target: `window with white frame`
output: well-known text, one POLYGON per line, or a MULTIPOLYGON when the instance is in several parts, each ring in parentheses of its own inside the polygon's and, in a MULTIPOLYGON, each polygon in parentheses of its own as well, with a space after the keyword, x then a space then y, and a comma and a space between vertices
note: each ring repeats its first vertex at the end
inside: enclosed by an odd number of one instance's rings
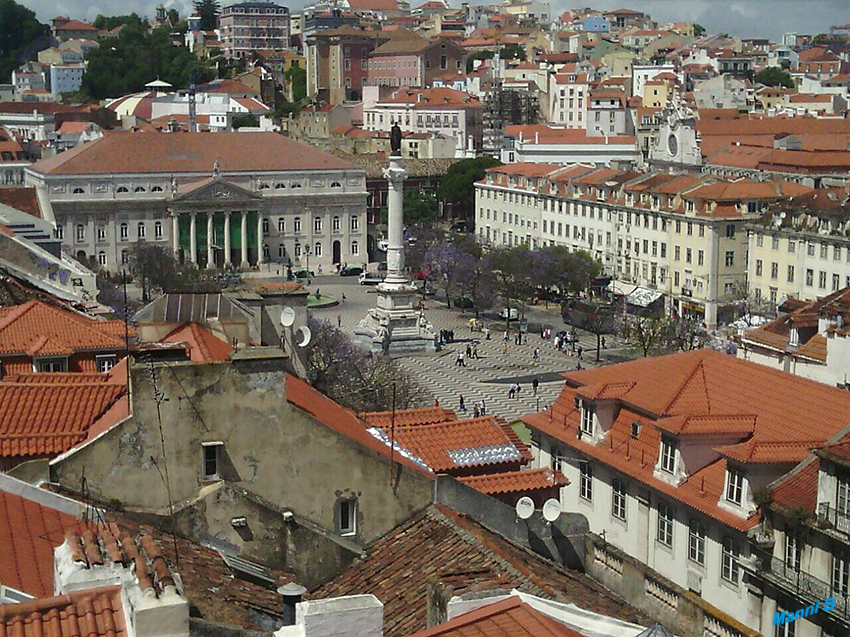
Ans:
POLYGON ((98 226, 96 230, 96 234, 97 240, 98 242, 102 242, 106 240, 106 228, 103 226, 98 226))
POLYGON ((162 239, 163 237, 163 227, 162 222, 157 221, 154 225, 155 239, 162 239))
POLYGON ((129 228, 127 222, 122 222, 119 227, 119 233, 120 239, 124 240, 128 239, 129 235, 129 228))
POLYGON ((553 471, 562 471, 562 466, 563 459, 559 448, 553 445, 550 450, 550 466, 553 471))
POLYGON ((840 477, 836 479, 837 484, 836 505, 837 512, 845 515, 850 513, 850 480, 840 477))
POLYGON ((662 438, 661 443, 661 470, 674 475, 676 467, 676 451, 675 444, 670 439, 662 438))
POLYGON ((689 539, 688 554, 689 560, 701 565, 705 564, 706 531, 704 525, 698 520, 692 518, 689 522, 689 539))
POLYGON ((582 402, 582 408, 581 429, 582 433, 593 436, 594 431, 594 424, 593 417, 594 415, 592 407, 589 402, 582 402))
POLYGON ((744 477, 742 472, 738 469, 727 467, 726 476, 727 485, 726 488, 726 500, 735 504, 740 505, 742 504, 743 495, 744 477))
POLYGON ((322 231, 322 218, 318 216, 314 218, 314 232, 319 233, 323 232, 322 231))
POLYGON ((659 501, 657 507, 658 520, 657 529, 657 541, 669 547, 673 547, 673 509, 666 501, 659 501))
POLYGON ((340 230, 340 220, 339 216, 334 216, 332 219, 332 231, 335 232, 339 232, 340 230))
POLYGON ((108 355, 96 355, 96 363, 98 372, 104 373, 110 371, 117 363, 117 356, 113 354, 108 355))
POLYGON ((593 482, 592 468, 589 462, 582 462, 580 465, 580 497, 592 502, 593 482))
POLYGON ((345 536, 356 535, 357 509, 357 498, 341 499, 338 504, 337 518, 337 529, 340 535, 345 536))
POLYGON ((295 217, 293 222, 294 228, 294 233, 298 234, 301 233, 301 218, 299 217, 295 217))
POLYGON ((107 256, 105 251, 100 251, 97 256, 98 264, 99 266, 103 267, 107 266, 107 256))
POLYGON ((359 219, 357 215, 352 215, 350 218, 350 227, 352 231, 356 231, 359 230, 359 219))
POLYGON ((786 531, 785 538, 785 567, 794 571, 799 571, 801 565, 802 543, 801 539, 797 536, 786 531))
POLYGON ((358 241, 352 241, 351 244, 351 250, 350 250, 352 255, 355 256, 359 255, 359 246, 358 241))
POLYGON ((202 480, 215 480, 220 478, 221 451, 223 447, 223 442, 206 442, 202 443, 202 480))
POLYGON ((846 597, 850 591, 850 560, 847 555, 832 554, 832 574, 831 578, 832 590, 831 592, 836 596, 846 597))
POLYGON ((314 254, 317 258, 322 256, 322 245, 320 242, 316 242, 314 246, 314 254))
POLYGON ((140 239, 145 238, 146 234, 146 227, 144 223, 145 222, 139 222, 137 227, 138 237, 140 239))
POLYGON ((267 218, 263 218, 261 223, 262 229, 262 234, 267 237, 270 233, 270 226, 269 219, 267 218))
MULTIPOLYGON (((796 622, 789 622, 775 625, 774 637, 796 637, 796 622)), ((777 604, 776 611, 780 616, 784 613, 793 616, 793 612, 790 613, 786 610, 778 605, 777 604)))
POLYGON ((278 233, 283 234, 285 233, 285 219, 283 218, 279 218, 278 221, 278 233))
POLYGON ((740 568, 738 558, 738 552, 737 545, 733 538, 727 536, 723 538, 722 545, 721 568, 721 577, 725 580, 737 584, 739 580, 739 574, 740 568))
POLYGON ((67 358, 53 358, 51 359, 40 359, 35 362, 35 368, 37 372, 67 372, 68 368, 68 362, 67 358))
POLYGON ((625 482, 619 478, 615 478, 612 482, 612 514, 614 517, 624 521, 626 520, 627 511, 626 507, 627 501, 627 490, 625 482))

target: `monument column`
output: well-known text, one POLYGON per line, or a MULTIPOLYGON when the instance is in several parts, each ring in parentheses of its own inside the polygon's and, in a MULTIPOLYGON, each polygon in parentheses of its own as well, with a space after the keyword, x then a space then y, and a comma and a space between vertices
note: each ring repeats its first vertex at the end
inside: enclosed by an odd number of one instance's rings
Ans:
POLYGON ((258 212, 257 225, 257 250, 258 248, 257 265, 259 266, 264 262, 263 239, 262 224, 263 220, 263 216, 261 212, 258 212))
POLYGON ((232 264, 231 257, 231 211, 224 212, 224 263, 226 267, 232 264))
POLYGON ((248 268, 250 265, 248 259, 247 220, 248 212, 244 210, 241 214, 241 268, 248 268))
POLYGON ((407 282, 404 270, 405 264, 404 243, 403 208, 403 185, 407 173, 402 166, 400 157, 394 154, 390 159, 390 165, 384 172, 388 182, 388 236, 387 265, 388 273, 385 280, 385 284, 402 284, 407 282))
POLYGON ((190 216, 190 254, 191 262, 195 265, 197 265, 197 230, 196 213, 191 211, 190 216))
POLYGON ((172 216, 172 248, 176 259, 178 257, 180 248, 179 237, 179 214, 173 211, 172 216))
POLYGON ((213 240, 213 221, 214 213, 210 212, 207 215, 207 268, 212 268, 215 266, 213 240))

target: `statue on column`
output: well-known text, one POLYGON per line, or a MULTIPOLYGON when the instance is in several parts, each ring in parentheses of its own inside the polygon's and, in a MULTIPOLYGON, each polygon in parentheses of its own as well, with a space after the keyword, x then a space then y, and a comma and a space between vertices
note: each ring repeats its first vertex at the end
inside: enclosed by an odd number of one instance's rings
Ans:
POLYGON ((402 132, 398 123, 399 122, 394 122, 390 132, 390 137, 391 151, 392 155, 401 156, 401 150, 402 132))
POLYGON ((218 179, 220 177, 220 173, 219 162, 217 159, 214 163, 213 170, 213 177, 214 179, 218 179))

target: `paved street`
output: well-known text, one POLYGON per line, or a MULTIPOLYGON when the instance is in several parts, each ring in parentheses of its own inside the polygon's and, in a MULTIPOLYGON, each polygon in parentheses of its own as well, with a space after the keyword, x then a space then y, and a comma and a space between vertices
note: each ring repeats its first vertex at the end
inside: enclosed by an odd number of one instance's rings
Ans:
MULTIPOLYGON (((509 419, 547 406, 557 397, 563 383, 559 373, 575 369, 579 359, 575 356, 557 352, 552 340, 543 340, 538 333, 529 333, 522 345, 515 345, 512 334, 508 343, 507 354, 503 352, 504 321, 484 320, 484 324, 491 328, 493 339, 487 342, 481 332, 471 333, 469 323, 470 314, 447 308, 444 303, 429 299, 426 303, 426 316, 436 329, 454 330, 455 342, 450 343, 435 355, 409 355, 398 359, 403 368, 416 378, 421 378, 432 397, 438 399, 441 405, 457 410, 461 393, 464 397, 468 412, 471 416, 473 402, 484 399, 488 413, 509 419), (456 364, 458 351, 464 352, 473 339, 477 340, 479 359, 467 359, 465 368, 456 364), (521 387, 519 397, 508 398, 509 385, 516 381, 521 387), (535 377, 540 381, 538 395, 533 395, 532 382, 535 377), (532 360, 535 347, 540 347, 540 361, 532 360)), ((326 319, 335 324, 340 320, 342 329, 351 334, 359 321, 375 303, 375 287, 358 285, 356 278, 326 276, 315 279, 309 289, 341 299, 345 295, 345 302, 336 307, 312 311, 313 317, 326 319)), ((554 332, 568 328, 562 323, 556 307, 552 306, 548 311, 542 308, 530 308, 527 315, 532 326, 542 324, 550 326, 554 332)), ((579 343, 583 349, 582 367, 594 366, 596 339, 594 335, 579 331, 579 343)), ((603 358, 621 360, 624 353, 618 349, 615 337, 606 337, 608 348, 603 351, 603 358)))

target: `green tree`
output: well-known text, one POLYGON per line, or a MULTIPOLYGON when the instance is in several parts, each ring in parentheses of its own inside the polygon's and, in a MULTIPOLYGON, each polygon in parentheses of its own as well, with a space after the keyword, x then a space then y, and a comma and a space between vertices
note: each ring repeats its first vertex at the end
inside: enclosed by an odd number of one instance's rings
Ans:
POLYGON ((10 80, 11 72, 39 49, 48 46, 47 40, 49 35, 49 28, 38 21, 34 12, 12 0, 0 0, 0 82, 4 83, 10 80))
POLYGON ((214 74, 211 68, 199 60, 185 47, 171 44, 168 26, 150 30, 141 25, 127 23, 117 37, 89 54, 89 63, 82 82, 82 93, 90 99, 99 100, 142 91, 146 83, 160 79, 180 88, 188 87, 191 77, 198 84, 213 79, 214 74))
POLYGON ((756 82, 771 87, 781 86, 787 88, 794 88, 794 81, 791 75, 785 70, 779 67, 767 67, 756 73, 753 79, 756 82))
POLYGON ((297 103, 301 102, 306 96, 307 88, 306 90, 307 77, 306 70, 296 66, 291 66, 285 73, 285 77, 287 84, 291 86, 291 93, 293 97, 293 101, 297 103))
POLYGON ((477 51, 470 54, 467 58, 467 73, 473 72, 474 67, 474 61, 479 60, 488 60, 494 58, 494 51, 484 50, 482 51, 477 51))
POLYGON ((494 283, 494 292, 503 301, 504 307, 507 311, 506 319, 506 329, 509 325, 511 309, 521 309, 523 315, 526 302, 531 298, 535 285, 534 261, 530 250, 524 245, 518 246, 500 246, 490 251, 487 256, 486 267, 492 274, 494 283))
POLYGON ((217 18, 220 11, 220 6, 217 0, 196 0, 193 4, 194 12, 200 16, 200 29, 206 31, 210 31, 217 28, 217 18))
POLYGON ((523 46, 518 44, 511 44, 503 47, 500 51, 500 58, 508 60, 511 59, 516 59, 520 60, 525 59, 525 50, 523 46))
POLYGON ((654 351, 665 349, 669 344, 672 321, 673 320, 661 315, 639 316, 623 315, 622 324, 618 326, 617 332, 624 341, 639 350, 645 358, 654 351))
POLYGON ((92 24, 96 28, 100 30, 111 30, 119 26, 134 25, 143 29, 147 28, 147 24, 135 12, 127 15, 107 16, 99 14, 92 24))
POLYGON ((167 16, 169 24, 173 27, 177 26, 180 20, 179 12, 174 8, 170 8, 167 12, 167 16))
POLYGON ((453 212, 455 216, 464 216, 469 219, 473 217, 475 206, 475 189, 474 184, 484 178, 486 169, 501 165, 500 161, 491 157, 485 156, 477 158, 462 160, 451 165, 442 180, 437 192, 438 197, 453 206, 453 212))
POLYGON ((232 129, 237 130, 243 127, 255 127, 259 126, 259 119, 257 116, 249 114, 241 114, 234 117, 231 123, 232 129))
POLYGON ((437 219, 439 213, 437 199, 432 195, 412 190, 406 190, 404 194, 404 223, 406 226, 430 223, 437 219))
POLYGON ((703 36, 706 32, 706 28, 701 25, 695 22, 693 26, 694 30, 694 35, 698 37, 699 37, 703 36))

